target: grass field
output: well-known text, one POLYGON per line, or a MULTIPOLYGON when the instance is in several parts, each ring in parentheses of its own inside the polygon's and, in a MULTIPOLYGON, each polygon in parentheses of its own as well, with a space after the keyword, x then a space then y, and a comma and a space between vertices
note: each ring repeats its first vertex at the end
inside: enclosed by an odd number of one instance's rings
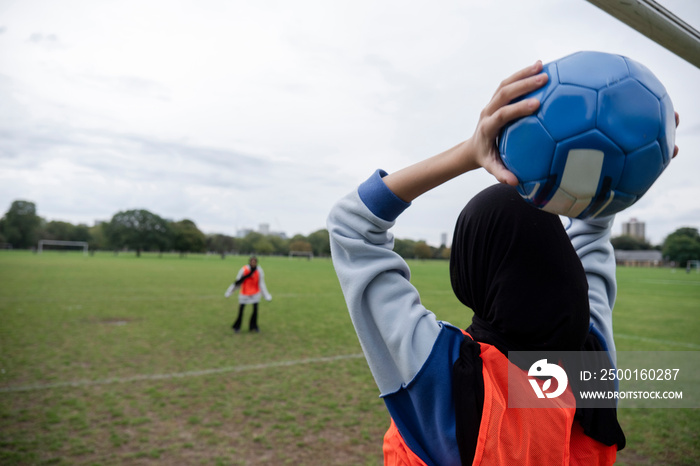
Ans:
MULTIPOLYGON (((207 256, 164 256, 99 253, 88 257, 75 253, 2 251, 0 259, 0 464, 215 464, 285 464, 332 465, 381 464, 381 441, 389 420, 361 353, 330 260, 326 259, 260 258, 273 301, 260 304, 260 334, 233 334, 230 327, 235 317, 236 298, 225 299, 222 294, 246 258, 207 256)), ((700 350, 700 274, 680 271, 623 268, 618 271, 619 287, 615 326, 618 350, 700 350)), ((624 409, 619 413, 629 446, 619 454, 620 464, 700 464, 700 411, 692 409, 624 409)), ((464 328, 471 316, 455 299, 449 287, 447 262, 411 262, 414 284, 421 290, 423 302, 440 317, 464 328)))

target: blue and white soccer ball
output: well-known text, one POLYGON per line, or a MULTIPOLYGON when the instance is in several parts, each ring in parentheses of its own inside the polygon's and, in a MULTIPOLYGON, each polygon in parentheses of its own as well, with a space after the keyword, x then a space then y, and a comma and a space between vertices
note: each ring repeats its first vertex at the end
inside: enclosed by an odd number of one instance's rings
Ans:
POLYGON ((663 85, 644 65, 623 56, 597 52, 579 52, 544 65, 544 70, 549 77, 547 85, 522 98, 537 97, 542 104, 536 114, 519 119, 504 127, 499 137, 499 151, 504 164, 519 179, 518 192, 530 203, 549 212, 576 218, 593 218, 617 213, 635 203, 651 186, 670 162, 675 146, 675 117, 673 105, 663 85))

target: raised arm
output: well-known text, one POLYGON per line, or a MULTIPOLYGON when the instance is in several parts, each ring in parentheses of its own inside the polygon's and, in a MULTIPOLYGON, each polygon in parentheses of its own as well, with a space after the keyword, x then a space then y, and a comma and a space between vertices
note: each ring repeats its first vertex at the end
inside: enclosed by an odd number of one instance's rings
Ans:
POLYGON ((609 352, 612 362, 616 365, 616 351, 613 336, 613 321, 612 312, 617 294, 616 273, 616 267, 613 247, 610 241, 611 231, 614 215, 602 218, 586 220, 572 219, 566 229, 568 235, 581 261, 585 271, 589 286, 590 321, 593 333, 597 336, 604 348, 609 352))
POLYGON ((482 112, 474 136, 449 150, 391 174, 378 171, 357 189, 339 201, 328 216, 328 223, 333 261, 355 329, 370 367, 382 394, 392 393, 413 379, 429 356, 442 325, 421 303, 418 291, 409 283, 410 271, 401 257, 393 251, 393 237, 389 231, 398 216, 417 197, 437 186, 468 171, 484 167, 501 182, 516 184, 516 177, 503 166, 496 147, 496 139, 501 127, 509 121, 534 112, 539 106, 539 100, 529 99, 511 104, 512 100, 545 84, 548 76, 542 72, 541 61, 514 74, 501 83, 492 99, 482 112))

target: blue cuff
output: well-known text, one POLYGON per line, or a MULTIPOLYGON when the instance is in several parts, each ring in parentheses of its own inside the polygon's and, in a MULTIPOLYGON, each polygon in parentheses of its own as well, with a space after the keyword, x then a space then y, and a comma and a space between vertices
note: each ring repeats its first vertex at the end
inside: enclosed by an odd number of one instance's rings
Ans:
POLYGON ((380 169, 359 186, 358 191, 360 198, 373 214, 384 220, 392 222, 407 208, 412 204, 409 202, 405 202, 393 193, 385 184, 382 179, 388 173, 380 169))

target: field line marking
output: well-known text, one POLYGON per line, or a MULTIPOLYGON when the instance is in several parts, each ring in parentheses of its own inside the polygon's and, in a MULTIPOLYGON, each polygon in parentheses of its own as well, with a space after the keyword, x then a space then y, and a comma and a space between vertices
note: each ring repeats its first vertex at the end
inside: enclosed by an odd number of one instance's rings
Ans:
POLYGON ((700 350, 700 345, 691 343, 681 342, 659 339, 638 336, 626 334, 622 334, 614 333, 614 338, 628 339, 660 344, 673 345, 685 347, 693 349, 700 350))
POLYGON ((11 392, 30 391, 64 387, 77 387, 97 385, 104 385, 139 381, 164 380, 178 378, 194 377, 224 373, 233 373, 281 367, 285 367, 306 364, 332 362, 342 360, 363 358, 365 356, 361 353, 322 357, 257 364, 245 365, 203 370, 174 373, 139 375, 128 377, 119 377, 97 380, 83 380, 19 386, 0 387, 0 392, 11 392))

